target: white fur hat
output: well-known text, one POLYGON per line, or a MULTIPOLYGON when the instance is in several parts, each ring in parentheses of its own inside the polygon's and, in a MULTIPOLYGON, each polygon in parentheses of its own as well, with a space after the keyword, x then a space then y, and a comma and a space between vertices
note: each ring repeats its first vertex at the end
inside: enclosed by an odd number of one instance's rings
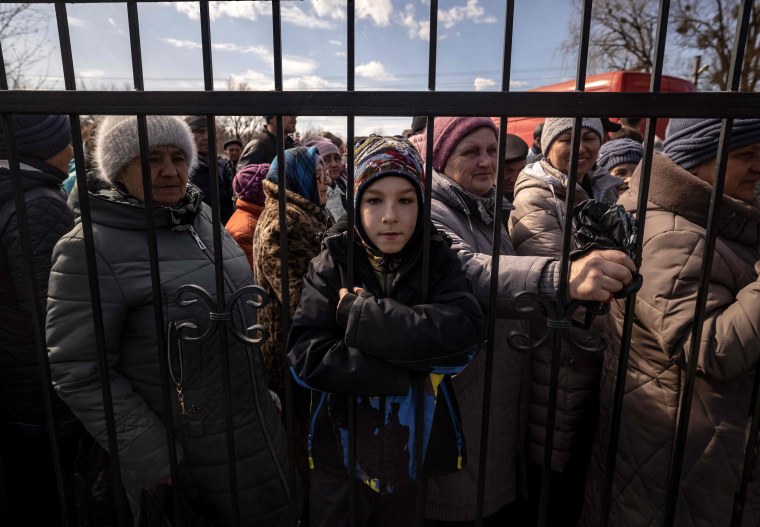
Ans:
MULTIPOLYGON (((137 121, 136 116, 107 116, 98 126, 96 130, 96 147, 95 158, 100 178, 113 184, 117 175, 121 169, 140 154, 137 121)), ((149 147, 174 145, 185 152, 191 175, 197 164, 196 147, 189 127, 182 119, 172 116, 148 116, 146 120, 147 124, 147 136, 149 147)))

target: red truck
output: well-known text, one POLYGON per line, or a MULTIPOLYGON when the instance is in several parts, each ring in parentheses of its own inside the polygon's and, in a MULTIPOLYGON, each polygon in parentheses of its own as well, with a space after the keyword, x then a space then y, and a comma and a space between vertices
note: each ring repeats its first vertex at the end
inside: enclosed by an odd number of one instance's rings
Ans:
MULTIPOLYGON (((585 91, 590 92, 648 92, 650 85, 650 73, 623 71, 614 71, 587 77, 585 91)), ((529 146, 533 141, 533 131, 536 125, 544 121, 544 118, 530 117, 509 117, 507 128, 508 133, 515 134, 521 137, 529 146)), ((694 85, 688 80, 670 76, 662 76, 661 92, 696 92, 694 85)), ((555 92, 575 91, 575 80, 535 88, 528 91, 555 92)), ((663 139, 668 119, 662 118, 657 120, 657 135, 663 139)), ((641 131, 643 136, 645 123, 642 122, 641 131)), ((494 121, 498 126, 499 118, 495 117, 494 121)), ((614 121, 619 120, 613 116, 608 116, 614 121)))

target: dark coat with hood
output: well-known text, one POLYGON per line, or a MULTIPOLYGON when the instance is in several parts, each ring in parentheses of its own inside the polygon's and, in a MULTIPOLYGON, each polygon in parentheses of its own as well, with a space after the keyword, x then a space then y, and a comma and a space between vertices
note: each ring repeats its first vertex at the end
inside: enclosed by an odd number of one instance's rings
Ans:
POLYGON ((390 275, 394 280, 382 284, 359 241, 353 243, 355 276, 349 283, 365 291, 357 295, 352 292, 339 301, 339 291, 345 284, 348 240, 345 223, 341 223, 334 234, 325 240, 325 249, 310 263, 299 308, 294 319, 289 338, 289 357, 294 373, 309 387, 316 389, 308 441, 312 463, 344 475, 348 457, 347 409, 351 395, 356 397, 357 478, 381 493, 391 493, 416 480, 414 449, 416 402, 417 391, 422 383, 425 390, 425 426, 422 440, 426 450, 424 468, 427 475, 450 473, 462 468, 465 454, 458 413, 448 374, 458 373, 478 351, 483 335, 484 317, 464 278, 455 255, 437 231, 431 236, 429 298, 425 300, 421 289, 422 271, 421 243, 412 239, 400 254, 400 266, 395 274, 382 273, 385 281, 390 275))
MULTIPOLYGON (((0 370, 0 418, 7 422, 43 430, 46 420, 37 347, 35 343, 36 329, 33 322, 33 300, 30 295, 31 287, 27 279, 28 264, 23 255, 18 217, 14 203, 14 194, 7 160, 0 162, 0 246, 2 250, 0 261, 0 370)), ((46 306, 52 251, 57 241, 74 226, 73 215, 66 202, 66 196, 61 190, 61 182, 68 176, 62 171, 40 160, 29 160, 21 165, 21 180, 25 194, 28 221, 30 229, 30 244, 32 255, 34 284, 43 313, 46 306)), ((60 421, 74 418, 59 398, 54 396, 55 413, 60 421)))
MULTIPOLYGON (((217 185, 218 185, 219 199, 220 221, 225 225, 234 212, 232 181, 234 174, 226 164, 224 160, 217 160, 215 164, 218 175, 217 185)), ((198 160, 198 165, 192 176, 192 182, 203 192, 203 200, 208 206, 209 214, 211 214, 211 205, 212 201, 211 188, 211 184, 213 177, 210 172, 208 161, 199 157, 198 160)))
MULTIPOLYGON (((556 169, 545 159, 524 167, 516 182, 514 208, 509 220, 510 235, 518 255, 549 256, 561 254, 564 225, 566 215, 567 175, 556 169)), ((598 388, 601 369, 601 355, 582 354, 564 345, 561 357, 552 463, 552 470, 563 473, 571 455, 587 455, 593 430, 585 430, 594 422, 598 403, 598 388)), ((551 374, 551 345, 532 354, 532 388, 528 435, 528 459, 532 464, 543 465, 551 374)), ((575 190, 575 205, 592 198, 605 203, 616 203, 618 196, 618 187, 623 184, 622 180, 603 169, 586 173, 583 185, 577 184, 575 190)), ((573 338, 584 345, 593 346, 592 336, 602 337, 607 317, 596 317, 590 331, 573 328, 573 338)), ((586 311, 582 309, 575 313, 582 319, 586 311)))
MULTIPOLYGON (((259 352, 236 337, 256 320, 243 297, 230 307, 231 324, 211 323, 209 315, 216 295, 212 223, 195 187, 189 184, 186 199, 175 207, 157 207, 153 210, 160 272, 161 313, 165 326, 157 329, 166 335, 166 349, 158 349, 144 204, 115 189, 107 188, 98 178, 91 178, 89 193, 105 342, 123 481, 134 510, 141 488, 154 484, 170 473, 161 384, 168 381, 176 404, 175 382, 182 384, 188 416, 182 415, 174 403, 171 414, 180 464, 180 483, 206 509, 215 526, 233 525, 229 481, 220 331, 225 331, 229 364, 240 518, 244 525, 287 525, 293 492, 286 483, 290 465, 285 434, 265 381, 259 352), (190 284, 206 289, 208 301, 189 291, 180 298, 180 287, 190 284), (169 356, 170 377, 161 379, 159 356, 169 356), (199 342, 181 341, 180 336, 197 337, 211 330, 210 339, 199 342)), ((102 446, 108 446, 98 364, 98 353, 81 222, 55 246, 50 282, 47 327, 52 377, 57 391, 102 446)), ((222 250, 225 297, 253 283, 249 265, 241 250, 223 230, 222 250)), ((69 200, 75 212, 79 213, 79 196, 76 187, 69 200)))
MULTIPOLYGON (((267 128, 263 128, 261 132, 254 134, 252 138, 245 146, 236 167, 238 172, 248 165, 253 164, 271 163, 277 156, 276 136, 270 132, 267 128)), ((289 136, 285 135, 284 151, 296 146, 295 141, 289 136)))
MULTIPOLYGON (((680 399, 684 384, 706 237, 706 230, 712 187, 661 155, 654 155, 640 269, 644 283, 637 295, 631 342, 609 525, 638 527, 663 525, 666 500, 666 489, 680 399)), ((720 215, 703 329, 698 347, 697 372, 676 515, 677 526, 720 526, 728 524, 742 463, 751 394, 760 351, 760 206, 756 199, 748 203, 724 196, 720 215)), ((614 393, 625 304, 619 300, 612 303, 609 353, 605 359, 602 381, 602 413, 587 487, 582 526, 599 526, 612 401, 614 393)), ((749 483, 742 526, 760 525, 760 484, 755 463, 749 483)), ((640 166, 631 180, 631 189, 622 196, 619 203, 633 213, 638 201, 640 166)), ((751 438, 750 445, 757 445, 757 438, 751 438)))

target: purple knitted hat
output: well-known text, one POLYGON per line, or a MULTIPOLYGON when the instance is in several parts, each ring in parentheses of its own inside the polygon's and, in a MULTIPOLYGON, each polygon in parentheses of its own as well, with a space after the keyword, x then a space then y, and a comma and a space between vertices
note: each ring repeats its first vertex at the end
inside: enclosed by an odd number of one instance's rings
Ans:
POLYGON ((434 119, 433 150, 433 155, 432 166, 436 171, 442 172, 449 158, 459 142, 465 137, 475 130, 482 128, 487 128, 493 131, 494 135, 498 137, 498 129, 490 118, 484 117, 438 117, 434 119))
POLYGON ((233 187, 234 191, 239 198, 243 200, 260 206, 264 206, 265 198, 262 182, 266 177, 270 166, 267 162, 262 164, 251 164, 247 165, 236 174, 233 180, 233 187))
POLYGON ((318 136, 312 136, 302 141, 302 146, 307 147, 315 146, 320 156, 324 158, 326 155, 333 154, 341 155, 341 153, 337 146, 328 139, 318 136))

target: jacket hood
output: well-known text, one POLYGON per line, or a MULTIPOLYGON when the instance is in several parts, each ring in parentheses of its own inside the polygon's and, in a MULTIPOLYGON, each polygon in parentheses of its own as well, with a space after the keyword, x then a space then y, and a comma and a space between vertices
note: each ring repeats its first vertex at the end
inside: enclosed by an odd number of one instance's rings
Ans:
MULTIPOLYGON (((485 225, 490 225, 493 220, 493 210, 496 200, 495 188, 488 196, 480 197, 470 194, 455 182, 443 174, 432 171, 431 199, 439 201, 449 208, 463 213, 468 216, 477 216, 485 225)), ((502 201, 503 217, 507 217, 508 213, 515 208, 506 197, 502 201)))
MULTIPOLYGON (((42 161, 26 160, 20 164, 22 186, 24 191, 41 186, 48 186, 60 189, 62 181, 68 177, 64 172, 42 161)), ((0 204, 13 198, 13 185, 8 160, 0 160, 0 204)))
MULTIPOLYGON (((550 165, 546 160, 542 160, 529 164, 522 171, 515 185, 515 195, 525 188, 537 186, 550 185, 557 196, 565 198, 568 176, 550 165)), ((608 203, 613 203, 617 200, 618 188, 624 183, 623 179, 612 175, 604 168, 596 166, 584 176, 592 190, 592 198, 608 203)), ((586 194, 585 190, 580 184, 576 184, 576 192, 581 191, 586 194)))
MULTIPOLYGON (((96 171, 89 171, 87 175, 88 193, 91 212, 93 222, 117 228, 132 230, 146 230, 146 225, 145 205, 118 189, 112 187, 98 177, 96 171)), ((201 192, 195 185, 188 183, 185 198, 180 204, 175 207, 158 206, 153 208, 153 217, 156 228, 170 228, 174 229, 181 225, 189 226, 202 209, 201 192)), ((80 196, 76 185, 70 194, 68 202, 78 219, 81 216, 80 196)))
MULTIPOLYGON (((667 211, 677 214, 706 229, 712 192, 712 186, 661 154, 657 154, 653 157, 648 201, 667 211)), ((746 202, 724 195, 718 222, 718 235, 726 239, 734 240, 743 244, 756 245, 760 242, 760 202, 756 199, 746 202)), ((637 198, 640 188, 641 164, 632 175, 630 185, 631 189, 621 197, 620 202, 628 211, 635 211, 637 198)))

